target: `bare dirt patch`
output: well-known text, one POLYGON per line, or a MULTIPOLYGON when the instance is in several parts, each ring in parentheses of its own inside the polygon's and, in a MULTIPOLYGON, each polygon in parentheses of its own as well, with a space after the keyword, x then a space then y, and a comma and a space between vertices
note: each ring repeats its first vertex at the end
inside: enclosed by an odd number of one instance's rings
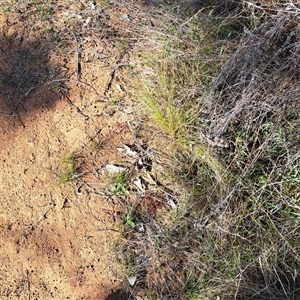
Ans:
POLYGON ((115 197, 111 191, 113 184, 105 169, 106 164, 125 164, 119 148, 134 142, 130 121, 135 120, 134 103, 126 92, 126 83, 122 77, 122 71, 131 62, 130 45, 125 44, 115 30, 109 29, 114 21, 103 11, 90 8, 86 4, 72 3, 68 8, 57 2, 55 6, 43 6, 39 11, 37 6, 10 8, 0 16, 0 77, 1 93, 0 97, 1 149, 0 254, 0 295, 8 299, 103 299, 117 289, 122 280, 112 255, 115 242, 119 235, 117 226, 126 207, 122 202, 122 195, 115 197), (63 158, 71 154, 79 165, 74 181, 64 184, 58 184, 63 158), (85 34, 80 28, 95 29, 95 35, 85 34), (46 18, 33 22, 33 18, 41 15, 46 18), (41 14, 50 13, 50 18, 41 14))

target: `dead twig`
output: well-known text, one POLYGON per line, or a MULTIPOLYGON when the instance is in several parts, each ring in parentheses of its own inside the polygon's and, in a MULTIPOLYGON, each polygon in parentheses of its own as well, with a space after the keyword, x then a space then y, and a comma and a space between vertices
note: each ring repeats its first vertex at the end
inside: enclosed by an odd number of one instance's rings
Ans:
POLYGON ((98 96, 100 97, 99 93, 96 90, 93 86, 87 83, 82 81, 69 78, 63 78, 61 79, 57 79, 47 82, 44 84, 45 86, 50 85, 56 83, 68 81, 72 82, 79 83, 88 87, 98 96))
POLYGON ((26 268, 25 275, 26 273, 27 288, 27 299, 30 300, 30 285, 29 278, 28 274, 29 274, 28 270, 26 268))
POLYGON ((24 226, 22 227, 26 228, 30 230, 33 230, 34 226, 36 225, 44 219, 45 219, 47 214, 55 205, 52 201, 50 204, 50 206, 44 213, 44 214, 39 217, 38 220, 37 220, 33 223, 30 225, 24 226))
POLYGON ((122 52, 116 61, 114 67, 110 73, 107 80, 104 91, 104 94, 106 94, 109 90, 110 89, 115 76, 116 70, 121 66, 120 63, 124 57, 126 52, 124 52, 126 51, 122 52))
POLYGON ((80 109, 80 108, 73 103, 70 99, 67 92, 61 91, 61 92, 65 97, 67 99, 67 103, 71 106, 75 108, 76 112, 83 116, 85 120, 88 120, 89 118, 89 116, 85 115, 80 109))
POLYGON ((10 115, 13 115, 17 117, 20 123, 23 127, 24 129, 25 127, 25 125, 22 120, 18 112, 20 106, 22 106, 25 111, 27 110, 23 107, 22 100, 20 100, 16 105, 14 102, 10 97, 9 100, 11 103, 13 107, 13 109, 10 115))
POLYGON ((80 54, 78 44, 78 39, 74 32, 73 34, 75 39, 76 49, 76 77, 78 82, 80 77, 81 71, 80 54))

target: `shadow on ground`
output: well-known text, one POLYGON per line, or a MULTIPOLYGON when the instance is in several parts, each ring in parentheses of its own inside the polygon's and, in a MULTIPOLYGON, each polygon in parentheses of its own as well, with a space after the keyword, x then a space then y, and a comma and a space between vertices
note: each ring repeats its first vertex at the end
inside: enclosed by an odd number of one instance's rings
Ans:
POLYGON ((120 289, 115 292, 114 292, 105 298, 105 300, 128 300, 133 299, 130 293, 125 291, 121 289, 120 289))
POLYGON ((43 110, 51 108, 59 98, 59 86, 47 85, 46 83, 54 80, 57 67, 50 64, 50 51, 49 44, 45 44, 44 40, 21 35, 14 33, 9 35, 0 32, 0 115, 3 119, 3 122, 11 125, 10 129, 20 125, 26 127, 26 115, 33 113, 37 114, 43 110))

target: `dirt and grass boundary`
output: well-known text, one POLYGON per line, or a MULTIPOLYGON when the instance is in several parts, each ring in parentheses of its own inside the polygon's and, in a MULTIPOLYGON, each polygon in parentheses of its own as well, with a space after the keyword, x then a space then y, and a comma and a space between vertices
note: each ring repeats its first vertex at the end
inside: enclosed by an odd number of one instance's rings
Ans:
MULTIPOLYGON (((67 228, 66 247, 61 230, 52 241, 59 241, 57 252, 63 252, 62 257, 45 246, 37 249, 58 263, 68 283, 70 278, 75 281, 68 294, 56 296, 75 299, 104 299, 111 289, 124 291, 127 298, 158 299, 300 299, 299 281, 300 135, 300 27, 300 7, 294 2, 271 2, 233 1, 177 3, 118 1, 80 1, 67 9, 61 1, 37 1, 4 1, 2 11, 8 23, 15 17, 22 19, 27 36, 14 24, 15 31, 6 30, 1 39, 1 58, 11 54, 11 67, 1 73, 1 113, 6 126, 5 136, 25 129, 33 122, 54 111, 56 132, 49 134, 48 164, 41 164, 53 178, 53 185, 44 189, 59 189, 50 193, 52 201, 49 210, 37 224, 42 232, 56 232, 50 225, 58 220, 67 228), (109 287, 103 292, 90 277, 101 274, 101 266, 111 269, 109 287), (86 241, 71 244, 82 232, 76 227, 89 226, 86 241), (99 243, 106 259, 114 262, 114 267, 103 265, 105 260, 97 251, 99 243), (84 261, 72 267, 70 252, 84 261), (81 291, 87 285, 100 290, 91 294, 81 291), (45 93, 47 87, 48 102, 38 101, 36 97, 45 93), (33 50, 46 56, 29 56, 33 50), (74 223, 66 221, 70 210, 74 223), (77 251, 80 247, 88 249, 86 253, 77 251), (18 43, 23 46, 11 51, 18 43), (93 238, 98 231, 102 237, 93 238), (47 226, 42 223, 48 216, 47 226), (84 218, 86 223, 77 223, 84 218)), ((22 280, 2 276, 1 296, 7 299, 33 294, 35 282, 25 269, 22 280)), ((3 216, 3 240, 12 232, 22 230, 24 219, 18 219, 13 215, 9 225, 3 216)), ((25 249, 36 232, 32 231, 14 244, 25 249)), ((33 210, 25 217, 28 222, 34 219, 36 206, 28 200, 27 206, 33 210)), ((7 196, 5 202, 17 196, 23 199, 21 189, 7 196)), ((38 166, 39 160, 32 157, 27 161, 38 166)), ((41 287, 36 287, 38 297, 43 298, 41 287)), ((44 151, 42 141, 35 155, 44 151)), ((25 169, 24 183, 31 173, 25 169)), ((35 143, 33 139, 26 141, 30 148, 35 143)), ((5 183, 17 177, 9 176, 5 183)), ((13 265, 21 273, 19 265, 13 265)))

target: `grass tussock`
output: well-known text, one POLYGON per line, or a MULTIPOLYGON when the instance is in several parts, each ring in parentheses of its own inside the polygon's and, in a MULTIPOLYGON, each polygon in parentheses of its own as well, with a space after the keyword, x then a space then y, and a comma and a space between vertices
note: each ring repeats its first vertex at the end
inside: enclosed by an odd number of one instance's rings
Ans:
POLYGON ((61 158, 60 163, 60 167, 58 172, 57 177, 58 184, 62 184, 69 183, 74 181, 81 176, 80 172, 82 163, 79 158, 79 157, 74 154, 68 154, 61 158))
POLYGON ((148 299, 300 299, 299 260, 299 226, 300 176, 299 133, 300 95, 299 84, 300 48, 299 9, 292 3, 266 3, 259 5, 251 2, 234 4, 229 1, 223 11, 214 6, 210 17, 199 13, 186 21, 178 18, 161 26, 155 45, 144 57, 146 74, 135 83, 135 95, 146 107, 147 113, 144 117, 150 122, 152 136, 160 138, 162 148, 152 140, 161 157, 167 157, 164 178, 173 187, 162 198, 163 207, 154 214, 136 205, 131 212, 132 222, 145 224, 142 231, 128 227, 122 232, 126 238, 120 242, 119 262, 127 258, 124 272, 138 277, 135 285, 128 285, 129 289, 147 294, 148 299), (175 205, 166 205, 170 198, 175 201, 175 205), (206 32, 207 24, 211 25, 211 32, 206 32))

